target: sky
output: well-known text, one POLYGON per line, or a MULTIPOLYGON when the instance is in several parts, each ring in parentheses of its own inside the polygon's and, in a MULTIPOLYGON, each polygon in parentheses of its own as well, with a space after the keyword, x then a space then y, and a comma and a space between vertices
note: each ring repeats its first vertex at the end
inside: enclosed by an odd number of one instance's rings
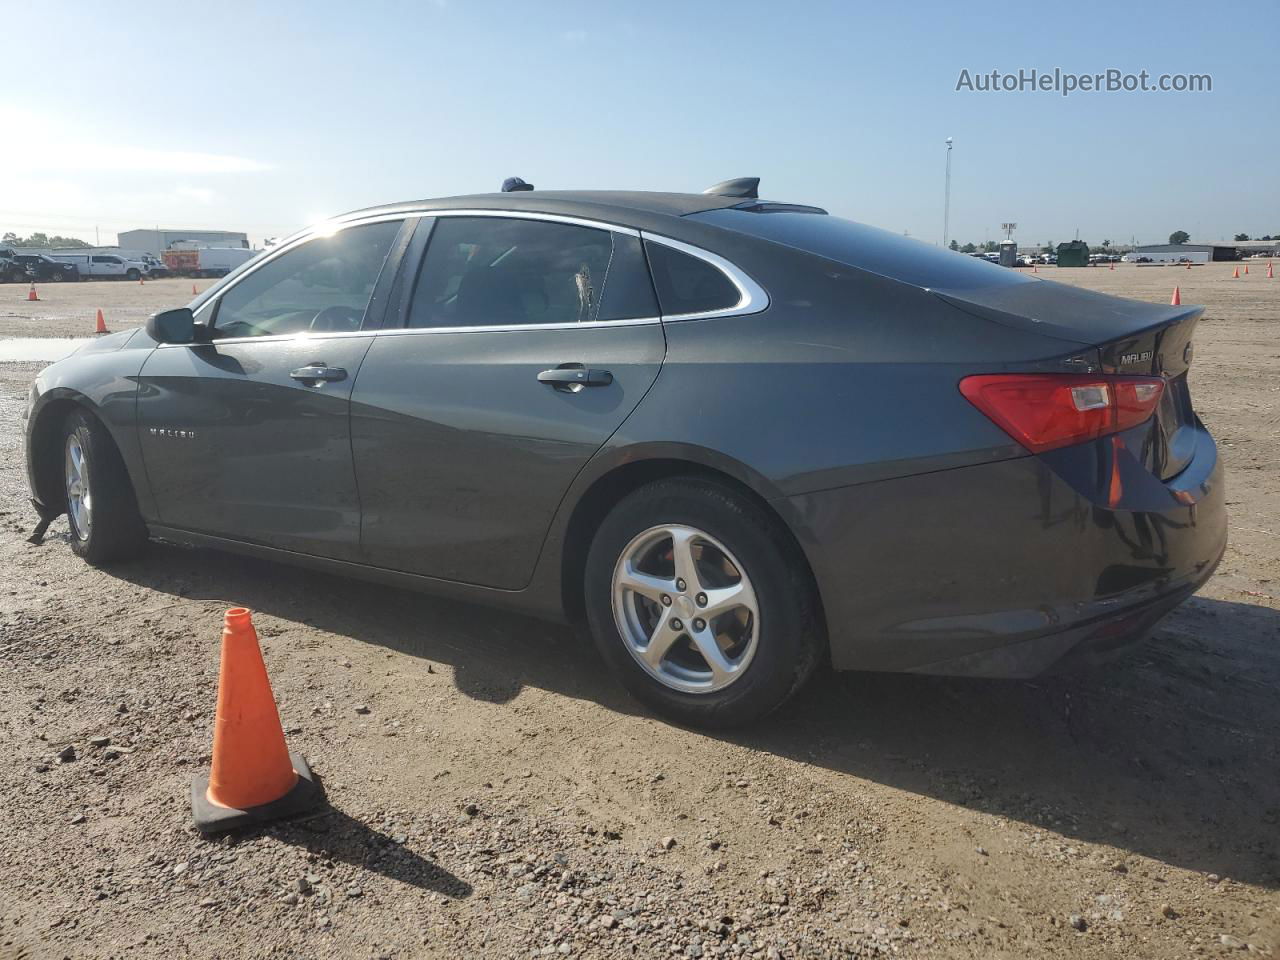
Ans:
POLYGON ((379 203, 496 190, 506 176, 518 175, 542 188, 698 191, 729 176, 760 176, 764 198, 822 205, 832 213, 937 243, 943 238, 946 137, 953 137, 950 236, 962 242, 1001 238, 1001 222, 1016 222, 1023 246, 1070 239, 1161 242, 1180 228, 1199 242, 1280 233, 1280 92, 1274 84, 1278 9, 1267 4, 1226 8, 1205 4, 859 4, 848 2, 495 2, 459 0, 160 3, 146 16, 108 16, 101 3, 0 0, 6 36, 0 114, 0 231, 61 233, 108 244, 119 230, 150 226, 245 230, 256 243, 338 213, 379 203), (955 89, 961 75, 1041 71, 1209 74, 1212 92, 986 92, 955 89))

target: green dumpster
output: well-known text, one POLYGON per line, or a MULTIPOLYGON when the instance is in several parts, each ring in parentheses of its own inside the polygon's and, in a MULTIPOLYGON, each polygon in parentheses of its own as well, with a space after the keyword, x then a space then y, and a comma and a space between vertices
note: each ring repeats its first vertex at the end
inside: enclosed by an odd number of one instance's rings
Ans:
POLYGON ((1089 247, 1084 241, 1074 240, 1069 242, 1059 243, 1057 250, 1057 267, 1084 267, 1089 265, 1089 247))

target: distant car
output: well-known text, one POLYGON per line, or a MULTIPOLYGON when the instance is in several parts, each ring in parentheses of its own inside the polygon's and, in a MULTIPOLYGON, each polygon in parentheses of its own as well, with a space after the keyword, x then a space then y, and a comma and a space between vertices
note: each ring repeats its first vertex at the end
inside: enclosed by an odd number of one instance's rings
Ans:
POLYGON ((739 180, 701 194, 525 191, 398 204, 356 212, 284 241, 183 306, 88 344, 38 375, 25 412, 29 485, 42 520, 68 514, 70 549, 95 565, 136 555, 149 537, 249 553, 589 625, 603 661, 638 699, 679 722, 724 726, 756 719, 796 693, 820 663, 848 669, 1016 678, 1103 656, 1140 637, 1213 574, 1227 541, 1222 464, 1187 387, 1199 308, 1119 299, 985 263, 802 205, 764 201, 739 180))
POLYGON ((38 281, 52 282, 75 281, 79 280, 79 272, 75 265, 51 257, 43 254, 19 254, 15 259, 25 266, 31 279, 38 281))
POLYGON ((145 254, 142 259, 145 266, 145 275, 147 279, 161 279, 171 276, 171 272, 166 264, 160 259, 150 254, 145 254))
POLYGON ((25 282, 30 279, 26 266, 17 259, 18 255, 15 250, 8 248, 0 248, 0 282, 25 282))

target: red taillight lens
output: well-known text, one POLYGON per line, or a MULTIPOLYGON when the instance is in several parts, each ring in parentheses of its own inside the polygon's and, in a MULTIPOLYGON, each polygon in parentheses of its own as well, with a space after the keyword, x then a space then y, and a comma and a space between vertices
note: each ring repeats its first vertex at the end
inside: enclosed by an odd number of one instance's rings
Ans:
POLYGON ((1163 379, 1145 377, 1044 374, 997 374, 968 376, 960 381, 959 389, 966 398, 1022 445, 1036 453, 1087 441, 1136 426, 1152 416, 1160 400, 1164 386, 1163 379))

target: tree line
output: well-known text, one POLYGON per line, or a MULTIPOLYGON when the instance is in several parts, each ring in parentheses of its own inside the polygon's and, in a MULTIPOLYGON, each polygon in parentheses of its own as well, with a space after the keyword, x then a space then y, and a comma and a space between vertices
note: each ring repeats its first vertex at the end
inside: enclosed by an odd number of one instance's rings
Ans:
POLYGON ((36 232, 27 237, 20 237, 15 233, 11 231, 0 236, 0 243, 6 247, 21 248, 86 248, 92 246, 85 241, 77 238, 56 235, 48 235, 42 232, 36 232))

